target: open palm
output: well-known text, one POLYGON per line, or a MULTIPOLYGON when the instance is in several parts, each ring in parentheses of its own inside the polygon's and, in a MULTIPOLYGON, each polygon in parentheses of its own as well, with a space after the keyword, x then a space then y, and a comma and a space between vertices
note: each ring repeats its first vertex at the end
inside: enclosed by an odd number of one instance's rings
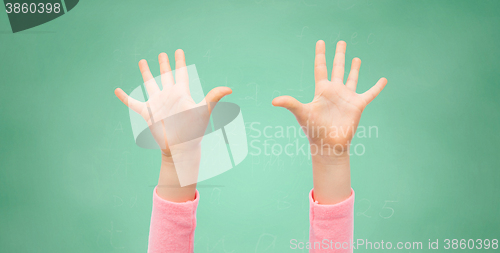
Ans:
POLYGON ((331 82, 328 79, 325 54, 325 42, 321 40, 316 43, 315 72, 315 95, 312 102, 304 104, 289 96, 281 96, 274 99, 272 103, 275 106, 283 107, 291 111, 296 117, 299 124, 302 128, 307 136, 311 145, 315 145, 317 149, 310 152, 321 152, 321 154, 328 154, 348 151, 349 145, 353 137, 359 123, 361 115, 364 109, 381 91, 387 83, 386 78, 381 78, 374 86, 364 93, 360 94, 356 94, 356 89, 361 61, 359 58, 354 58, 352 62, 351 69, 346 84, 343 83, 344 76, 346 43, 343 41, 338 41, 334 59, 331 82))
MULTIPOLYGON (((207 95, 204 100, 199 103, 195 103, 190 94, 188 71, 186 65, 184 52, 180 49, 175 52, 176 69, 175 82, 171 69, 168 57, 166 53, 161 53, 158 57, 160 67, 162 88, 161 90, 152 75, 146 60, 140 60, 139 66, 149 98, 146 102, 141 102, 127 95, 123 90, 119 88, 115 90, 116 96, 126 105, 131 109, 141 115, 146 121, 150 129, 153 136, 165 155, 172 155, 171 147, 178 144, 181 145, 186 140, 193 140, 193 135, 197 141, 189 142, 190 145, 198 145, 201 141, 201 137, 206 129, 212 109, 221 98, 233 92, 229 87, 218 87, 211 90, 207 95), (169 120, 164 120, 176 114, 180 117, 169 120)), ((183 144, 182 149, 190 149, 190 147, 183 144)))

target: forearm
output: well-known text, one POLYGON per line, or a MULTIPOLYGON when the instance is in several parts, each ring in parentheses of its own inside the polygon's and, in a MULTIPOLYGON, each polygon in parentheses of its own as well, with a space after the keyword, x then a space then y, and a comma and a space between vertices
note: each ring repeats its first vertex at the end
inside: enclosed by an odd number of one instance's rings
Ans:
MULTIPOLYGON (((179 178, 174 161, 173 157, 162 154, 162 159, 160 172, 157 189, 157 192, 160 197, 166 200, 174 202, 183 202, 190 201, 194 200, 195 196, 196 188, 196 183, 182 187, 179 178)), ((185 172, 188 173, 193 174, 198 172, 199 161, 200 160, 196 158, 199 156, 199 149, 192 152, 192 157, 188 157, 187 162, 187 166, 190 172, 185 172)), ((184 163, 183 169, 186 169, 186 163, 184 163)), ((190 175, 193 176, 198 176, 196 175, 190 175)))
POLYGON ((350 179, 350 163, 349 155, 347 152, 339 155, 324 156, 316 155, 312 155, 314 189, 310 193, 310 241, 311 245, 315 245, 319 242, 323 247, 312 247, 309 252, 354 252, 350 246, 353 239, 353 216, 354 194, 351 188, 350 179), (329 247, 325 247, 325 239, 329 247))
POLYGON ((342 154, 322 155, 312 155, 313 176, 314 192, 314 200, 320 204, 329 205, 335 204, 343 201, 350 197, 351 193, 350 164, 350 158, 348 152, 343 152, 342 154))
MULTIPOLYGON (((153 206, 149 237, 148 252, 152 253, 175 252, 193 252, 194 242, 194 233, 196 226, 196 211, 199 199, 196 189, 196 183, 182 187, 176 168, 183 173, 187 173, 188 177, 198 172, 200 150, 195 148, 186 153, 181 153, 174 157, 162 154, 162 158, 160 174, 157 186, 153 195, 153 206)), ((186 177, 186 174, 182 174, 182 176, 186 177)))

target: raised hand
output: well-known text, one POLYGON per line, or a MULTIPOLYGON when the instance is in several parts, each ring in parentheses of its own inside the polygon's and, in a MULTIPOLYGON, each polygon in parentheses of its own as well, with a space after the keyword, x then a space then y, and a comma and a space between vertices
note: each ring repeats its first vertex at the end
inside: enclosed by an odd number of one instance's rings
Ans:
POLYGON ((333 65, 331 81, 328 78, 325 55, 325 42, 321 40, 316 43, 316 52, 314 74, 315 72, 315 95, 312 102, 304 104, 289 96, 281 96, 276 98, 271 102, 275 106, 284 107, 292 112, 307 136, 311 145, 311 152, 315 155, 328 155, 341 154, 348 151, 350 143, 359 123, 361 115, 364 109, 381 91, 385 86, 387 82, 386 78, 381 78, 374 86, 364 93, 360 94, 356 93, 356 89, 361 61, 359 58, 354 58, 352 62, 351 69, 345 85, 343 84, 344 77, 346 42, 340 40, 337 44, 333 65))
POLYGON ((115 94, 122 102, 145 119, 154 138, 162 151, 162 160, 160 174, 157 187, 157 193, 161 198, 175 202, 184 202, 194 199, 201 155, 201 140, 208 124, 211 112, 216 103, 225 96, 233 92, 229 87, 219 87, 212 89, 200 103, 195 103, 190 94, 188 72, 183 51, 179 49, 175 53, 176 68, 175 81, 172 73, 167 53, 161 53, 158 57, 160 66, 162 90, 161 91, 144 59, 139 62, 139 66, 149 98, 146 102, 141 102, 129 96, 121 89, 116 89, 115 94))
POLYGON ((313 197, 320 204, 336 204, 348 198, 351 194, 349 146, 357 128, 364 108, 378 95, 388 82, 385 78, 381 78, 374 86, 364 93, 357 94, 356 89, 361 61, 358 57, 353 59, 349 75, 346 84, 343 84, 344 74, 346 42, 342 41, 338 42, 334 59, 331 82, 328 78, 325 55, 325 42, 320 40, 316 43, 315 71, 315 95, 312 102, 304 104, 289 96, 276 97, 273 101, 273 105, 283 107, 291 111, 309 139, 313 169, 313 182, 314 186, 313 197))
POLYGON ((207 126, 212 107, 223 97, 233 92, 229 87, 218 87, 211 90, 207 95, 204 100, 197 104, 191 97, 189 89, 189 81, 184 52, 180 49, 175 52, 176 69, 175 82, 171 69, 168 57, 166 53, 161 53, 158 57, 161 75, 161 81, 163 89, 161 90, 152 75, 146 60, 140 60, 139 66, 149 98, 146 102, 141 102, 127 95, 123 90, 119 88, 115 90, 116 96, 126 105, 133 110, 141 115, 147 122, 156 141, 161 148, 164 155, 171 156, 172 154, 171 146, 177 144, 184 149, 192 149, 194 145, 198 144, 202 139, 197 137, 198 141, 190 142, 191 145, 182 145, 182 138, 188 136, 202 136, 207 126), (172 123, 163 121, 168 117, 182 112, 186 112, 181 115, 182 119, 172 123), (199 108, 199 110, 191 110, 195 108, 199 108))

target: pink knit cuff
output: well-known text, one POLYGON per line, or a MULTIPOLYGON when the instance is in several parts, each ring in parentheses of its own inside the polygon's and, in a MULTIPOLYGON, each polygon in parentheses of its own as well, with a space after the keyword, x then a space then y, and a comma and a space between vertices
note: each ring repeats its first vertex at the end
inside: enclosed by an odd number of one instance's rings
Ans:
POLYGON ((155 187, 153 197, 153 204, 156 209, 161 210, 168 210, 168 213, 173 214, 173 213, 180 214, 190 213, 194 215, 199 202, 199 194, 198 190, 196 190, 195 195, 195 199, 191 201, 188 201, 180 203, 169 201, 162 198, 157 194, 157 187, 155 187))
POLYGON ((351 193, 350 197, 339 203, 331 205, 327 205, 319 204, 318 201, 314 201, 313 197, 313 193, 314 189, 312 189, 309 194, 310 210, 310 217, 312 221, 313 217, 316 220, 330 220, 335 219, 352 216, 353 212, 355 194, 353 189, 351 189, 351 193))
POLYGON ((181 203, 172 202, 164 199, 158 196, 156 186, 153 192, 153 204, 149 237, 148 253, 162 253, 167 252, 192 253, 194 245, 194 234, 196 226, 196 212, 199 199, 199 192, 196 191, 194 200, 181 203))

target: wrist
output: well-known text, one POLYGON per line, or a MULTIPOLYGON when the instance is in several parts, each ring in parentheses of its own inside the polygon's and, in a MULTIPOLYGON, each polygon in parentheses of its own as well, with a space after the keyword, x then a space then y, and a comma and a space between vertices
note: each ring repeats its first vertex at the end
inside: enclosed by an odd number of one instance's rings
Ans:
POLYGON ((162 164, 157 187, 157 193, 159 197, 166 200, 174 202, 184 202, 194 200, 196 191, 196 183, 191 185, 183 186, 179 183, 178 175, 174 167, 171 168, 165 167, 162 164))
POLYGON ((316 145, 310 145, 311 155, 312 162, 317 164, 324 165, 341 165, 349 162, 350 159, 349 148, 343 149, 342 150, 325 148, 321 149, 315 149, 316 145))
POLYGON ((349 152, 340 152, 320 153, 314 154, 313 150, 311 150, 311 154, 313 171, 314 199, 321 204, 333 204, 338 203, 348 198, 351 192, 350 175, 350 159, 349 152))
POLYGON ((172 156, 170 152, 167 154, 162 151, 161 154, 161 169, 174 169, 175 171, 175 166, 174 159, 172 156))
POLYGON ((201 145, 193 145, 188 149, 183 149, 174 147, 167 150, 161 150, 161 154, 162 168, 163 168, 165 164, 167 167, 174 167, 175 169, 174 161, 178 161, 182 158, 198 159, 199 160, 201 153, 201 145))
POLYGON ((192 174, 192 177, 197 177, 201 148, 194 148, 188 151, 176 150, 170 153, 166 153, 162 152, 161 157, 161 168, 157 188, 157 195, 164 199, 173 202, 184 202, 194 200, 196 189, 196 180, 192 181, 195 183, 189 185, 181 186, 178 173, 185 173, 192 174))

